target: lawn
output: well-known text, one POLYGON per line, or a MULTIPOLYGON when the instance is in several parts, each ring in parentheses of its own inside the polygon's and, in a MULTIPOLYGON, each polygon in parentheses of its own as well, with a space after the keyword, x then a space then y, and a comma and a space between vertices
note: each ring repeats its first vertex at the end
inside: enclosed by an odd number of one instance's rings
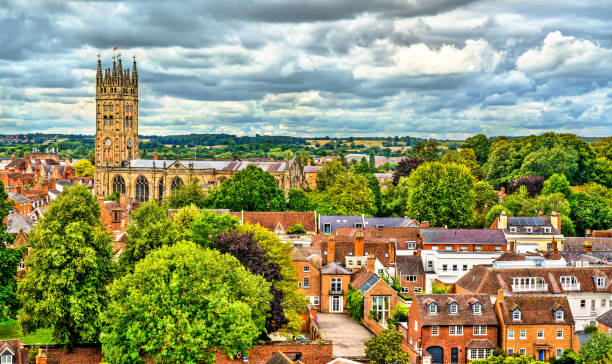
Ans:
POLYGON ((19 338, 22 343, 29 344, 49 344, 53 343, 51 333, 51 329, 40 329, 33 333, 27 335, 23 335, 19 326, 18 322, 15 320, 10 320, 6 321, 0 322, 0 340, 16 339, 19 338))

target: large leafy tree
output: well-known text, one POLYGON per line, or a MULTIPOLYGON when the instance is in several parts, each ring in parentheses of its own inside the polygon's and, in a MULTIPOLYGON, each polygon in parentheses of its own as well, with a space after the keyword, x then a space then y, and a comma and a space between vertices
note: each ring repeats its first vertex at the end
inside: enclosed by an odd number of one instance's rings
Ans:
POLYGON ((436 141, 427 141, 425 142, 421 142, 417 144, 417 146, 412 149, 411 152, 413 156, 421 158, 428 162, 440 160, 439 151, 438 151, 440 147, 440 143, 436 141))
POLYGON ((17 282, 16 277, 18 264, 24 253, 24 249, 16 249, 8 248, 7 245, 12 242, 13 238, 10 234, 6 233, 7 226, 4 223, 4 219, 9 213, 12 208, 12 204, 8 199, 8 195, 4 188, 4 184, 0 180, 0 321, 9 318, 15 318, 19 306, 19 302, 17 298, 17 282))
POLYGON ((192 205, 203 209, 207 204, 206 195, 199 183, 198 179, 194 178, 189 180, 187 184, 180 186, 180 188, 174 190, 171 195, 167 198, 166 202, 169 208, 176 209, 192 205))
POLYGON ((404 338, 403 334, 395 328, 394 327, 387 329, 383 329, 379 332, 378 336, 374 336, 364 344, 366 345, 365 353, 371 363, 380 364, 408 364, 410 361, 409 353, 402 349, 402 345, 404 338))
POLYGON ((569 181, 567 179, 564 174, 559 174, 555 173, 548 179, 543 183, 542 194, 547 195, 555 193, 562 193, 567 199, 571 199, 572 192, 569 181))
POLYGON ((411 157, 403 159, 399 162, 393 175, 393 184, 397 186, 402 177, 408 177, 412 172, 414 170, 426 161, 422 158, 416 157, 411 157))
POLYGON ((100 329, 99 315, 108 303, 106 285, 111 281, 114 268, 112 257, 111 239, 100 219, 100 208, 97 201, 85 186, 77 185, 65 191, 54 201, 50 204, 48 212, 38 223, 29 240, 31 248, 24 264, 30 269, 19 283, 18 296, 23 305, 20 323, 24 333, 32 332, 39 328, 51 328, 54 341, 71 347, 77 343, 98 341, 100 329))
POLYGON ((234 357, 248 352, 265 329, 265 324, 271 298, 270 285, 263 277, 249 273, 235 257, 209 249, 204 249, 191 242, 182 241, 172 246, 156 250, 137 263, 133 272, 117 279, 110 288, 110 302, 103 315, 104 333, 101 338, 105 360, 114 363, 144 363, 143 356, 157 362, 214 363, 217 350, 234 357))
POLYGON ((506 185, 506 193, 511 194, 518 190, 521 186, 525 186, 530 195, 534 196, 540 193, 543 187, 544 182, 544 178, 540 176, 534 175, 519 178, 509 181, 506 185))
POLYGON ((361 174, 355 174, 351 172, 347 172, 335 180, 324 192, 314 194, 313 199, 318 211, 323 214, 338 215, 349 215, 366 214, 370 215, 376 213, 376 198, 371 188, 367 177, 361 174))
POLYGON ((291 211, 302 211, 304 212, 313 210, 312 202, 308 196, 305 192, 299 189, 292 189, 289 191, 288 198, 287 209, 291 211))
POLYGON ((475 153, 478 163, 483 164, 487 161, 491 145, 491 141, 483 134, 478 134, 469 138, 462 144, 461 148, 467 148, 472 149, 475 153))
POLYGON ((332 161, 325 163, 319 171, 317 175, 317 191, 324 191, 336 181, 338 177, 344 175, 347 170, 343 163, 338 160, 332 160, 332 161))
POLYGON ((127 230, 125 249, 120 256, 119 261, 122 271, 127 272, 132 270, 135 264, 146 256, 149 252, 165 245, 171 245, 175 240, 174 226, 168 217, 166 209, 155 201, 150 201, 142 204, 136 212, 132 215, 130 224, 127 230))
POLYGON ((249 165, 243 170, 236 173, 233 177, 222 182, 220 186, 211 191, 208 198, 209 206, 215 208, 229 209, 233 211, 283 211, 285 208, 285 197, 284 193, 277 185, 276 179, 269 173, 253 165, 249 165))
POLYGON ((408 216, 416 216, 421 220, 428 220, 432 226, 466 227, 471 225, 474 215, 475 200, 474 183, 474 178, 467 167, 457 164, 443 164, 439 162, 425 163, 412 173, 407 182, 408 192, 408 216))
POLYGON ((276 282, 281 281, 281 269, 279 265, 275 263, 265 254, 267 250, 257 245, 252 233, 239 234, 234 231, 227 233, 223 233, 217 236, 214 241, 215 247, 222 253, 230 254, 243 264, 251 273, 262 276, 266 281, 270 283, 270 293, 272 297, 269 313, 265 323, 266 333, 273 333, 286 325, 289 321, 285 315, 282 304, 283 302, 283 293, 276 286, 276 282))
POLYGON ((215 247, 214 239, 222 233, 234 230, 238 227, 240 222, 237 218, 226 213, 221 214, 209 211, 204 211, 195 216, 189 226, 191 239, 197 244, 203 247, 215 247))
POLYGON ((93 177, 94 173, 94 167, 92 163, 88 160, 87 159, 83 159, 74 163, 73 166, 74 167, 76 176, 81 177, 93 177))
POLYGON ((612 208, 609 203, 602 197, 595 195, 590 195, 584 192, 577 192, 573 194, 573 198, 571 204, 571 209, 570 218, 574 221, 576 232, 578 236, 584 236, 586 229, 597 230, 605 230, 612 227, 612 208))
POLYGON ((608 335, 604 333, 598 333, 593 335, 581 346, 580 350, 580 354, 585 363, 595 363, 598 361, 603 359, 605 355, 612 351, 612 338, 608 335))
POLYGON ((267 257, 281 268, 281 279, 275 283, 275 287, 283 294, 283 305, 284 313, 289 322, 282 330, 291 333, 296 333, 300 330, 303 320, 300 314, 304 312, 307 303, 303 295, 298 290, 297 270, 292 262, 290 253, 292 248, 291 244, 281 242, 277 235, 262 226, 246 223, 238 227, 238 232, 242 234, 252 234, 258 245, 264 249, 267 257))
POLYGON ((474 185, 475 197, 475 207, 478 211, 483 212, 488 208, 494 205, 499 201, 499 197, 491 185, 484 181, 479 181, 474 185))

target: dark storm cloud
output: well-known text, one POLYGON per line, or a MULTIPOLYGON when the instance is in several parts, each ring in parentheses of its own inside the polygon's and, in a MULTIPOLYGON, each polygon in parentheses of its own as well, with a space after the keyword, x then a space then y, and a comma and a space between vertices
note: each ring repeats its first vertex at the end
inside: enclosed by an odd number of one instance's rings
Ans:
POLYGON ((100 51, 106 68, 111 64, 112 47, 119 44, 126 68, 134 53, 139 59, 141 133, 148 134, 199 132, 328 135, 403 135, 459 137, 479 132, 516 135, 545 130, 563 130, 587 135, 610 134, 612 109, 612 11, 606 2, 584 1, 535 2, 531 0, 492 1, 418 0, 254 0, 149 2, 144 0, 124 1, 68 2, 56 0, 0 1, 0 128, 9 132, 50 131, 93 132, 95 55, 100 51))

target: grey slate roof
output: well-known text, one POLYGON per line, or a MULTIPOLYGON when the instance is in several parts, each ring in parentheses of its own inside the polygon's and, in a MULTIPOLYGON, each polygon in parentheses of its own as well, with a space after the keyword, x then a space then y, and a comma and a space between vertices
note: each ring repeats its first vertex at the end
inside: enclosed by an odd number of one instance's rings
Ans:
POLYGON ((18 193, 9 193, 9 199, 13 200, 16 204, 28 203, 32 201, 31 200, 24 196, 18 193))
POLYGON ((10 215, 7 217, 8 221, 8 226, 6 232, 10 234, 17 234, 23 230, 27 234, 33 229, 33 225, 32 221, 25 216, 21 215, 15 215, 10 215))
POLYGON ((336 262, 332 262, 327 264, 321 268, 321 274, 342 275, 351 275, 352 273, 345 268, 340 264, 336 262))
POLYGON ((324 232, 324 224, 330 224, 331 228, 331 233, 336 233, 339 226, 340 227, 356 227, 355 224, 361 224, 361 227, 366 228, 373 228, 381 226, 386 227, 419 227, 418 223, 414 220, 407 217, 384 217, 380 218, 374 217, 365 217, 362 215, 319 215, 319 231, 324 232))
POLYGON ((421 229, 421 236, 422 234, 424 244, 438 243, 461 244, 489 244, 502 245, 506 244, 506 239, 502 230, 498 229, 421 229))
POLYGON ((287 162, 281 161, 237 161, 215 160, 178 160, 174 161, 170 160, 150 160, 139 159, 129 161, 128 166, 134 168, 164 168, 164 164, 166 168, 173 166, 177 162, 185 168, 189 168, 192 163, 194 169, 211 169, 218 170, 237 171, 245 169, 249 165, 254 165, 265 171, 272 172, 280 172, 287 169, 287 162))
POLYGON ((597 321, 609 327, 612 327, 612 309, 610 310, 609 310, 604 313, 596 318, 597 321))

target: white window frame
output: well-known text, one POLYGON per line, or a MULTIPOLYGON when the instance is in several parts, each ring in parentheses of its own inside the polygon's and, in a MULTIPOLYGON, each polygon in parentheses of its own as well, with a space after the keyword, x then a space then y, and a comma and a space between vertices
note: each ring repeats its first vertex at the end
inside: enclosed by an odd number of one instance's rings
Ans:
POLYGON ((401 289, 401 293, 410 293, 410 288, 408 287, 402 287, 401 289))
POLYGON ((522 314, 520 310, 516 309, 513 311, 512 312, 512 317, 513 321, 521 321, 522 318, 522 314))
POLYGON ((416 249, 416 241, 406 241, 406 245, 408 250, 412 250, 416 249))
POLYGON ((523 355, 522 356, 526 355, 526 349, 524 348, 520 348, 519 351, 519 355, 523 355))
POLYGON ((513 226, 510 227, 510 231, 511 233, 515 233, 517 232, 517 228, 513 226))
POLYGON ((318 306, 320 305, 320 297, 318 296, 311 296, 311 301, 313 305, 318 306))
POLYGON ((4 355, 0 356, 0 363, 3 364, 12 364, 13 362, 13 356, 9 354, 10 355, 4 355))
POLYGON ((476 302, 472 307, 473 314, 476 315, 481 315, 482 313, 482 304, 481 304, 478 302, 476 302))
POLYGON ((549 227, 545 226, 544 229, 544 233, 548 233, 548 234, 552 232, 552 231, 551 227, 549 227))
POLYGON ((303 288, 310 288, 310 278, 308 277, 304 277, 303 280, 303 288))
POLYGON ((562 348, 557 348, 556 351, 556 357, 559 358, 563 355, 563 353, 564 349, 562 348))
POLYGON ((563 339, 564 335, 563 334, 564 330, 557 330, 556 333, 556 338, 559 339, 563 339), (560 334, 562 335, 559 335, 560 334))
POLYGON ((409 282, 416 282, 417 280, 417 276, 415 275, 406 275, 405 278, 406 281, 409 282))
POLYGON ((527 339, 526 330, 520 330, 519 333, 519 339, 521 340, 525 340, 527 339))
POLYGON ((439 326, 437 325, 433 325, 431 328, 431 335, 434 336, 438 336, 439 334, 439 326))
POLYGON ((468 266, 469 265, 465 264, 463 266, 463 271, 468 271, 468 266))
POLYGON ((449 313, 452 315, 457 315, 458 313, 458 304, 454 302, 449 305, 449 313))
POLYGON ((515 339, 514 330, 510 329, 508 329, 507 334, 508 341, 509 340, 513 340, 515 339))
POLYGON ((307 273, 310 272, 310 267, 308 266, 304 266, 303 268, 303 272, 307 273))
POLYGON ((324 233, 331 233, 331 223, 324 223, 323 225, 324 229, 324 233))
POLYGON ((474 249, 475 252, 482 252, 483 250, 481 246, 476 246, 474 249))
POLYGON ((421 293, 422 291, 422 287, 414 287, 413 291, 415 292, 413 293, 421 293))
POLYGON ((466 252, 468 251, 467 247, 463 246, 461 246, 460 249, 461 252, 466 252))
POLYGON ((555 320, 558 321, 563 321, 564 319, 564 311, 561 309, 557 309, 559 310, 555 311, 555 320))
POLYGON ((428 306, 428 310, 429 314, 436 315, 438 314, 438 305, 435 303, 430 303, 428 306))
POLYGON ((473 335, 478 336, 486 336, 487 334, 487 326, 485 325, 477 325, 473 326, 473 335))
POLYGON ((544 330, 537 330, 537 339, 544 339, 544 330))
POLYGON ((508 348, 508 350, 507 354, 509 357, 514 356, 514 348, 508 348))
POLYGON ((450 326, 449 327, 449 335, 452 336, 463 336, 463 326, 459 325, 452 325, 450 326))
POLYGON ((594 277, 595 283, 597 288, 605 288, 605 281, 606 281, 605 277, 594 277))
POLYGON ((529 234, 533 233, 533 227, 525 227, 525 231, 528 235, 529 234))

